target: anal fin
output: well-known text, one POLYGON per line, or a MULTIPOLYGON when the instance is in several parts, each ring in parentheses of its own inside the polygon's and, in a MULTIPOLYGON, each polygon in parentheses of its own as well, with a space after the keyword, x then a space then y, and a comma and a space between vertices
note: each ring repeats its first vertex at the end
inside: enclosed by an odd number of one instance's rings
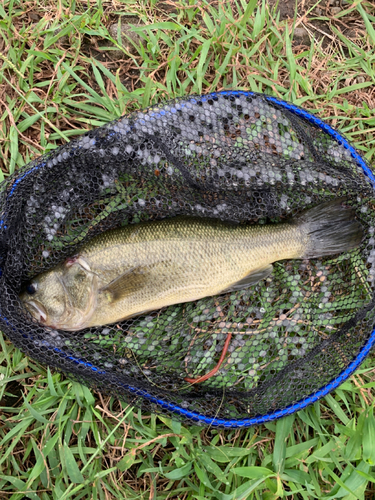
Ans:
POLYGON ((225 293, 235 291, 237 291, 248 288, 255 285, 260 281, 267 278, 272 273, 273 269, 272 263, 265 266, 266 267, 259 268, 253 271, 240 280, 221 292, 221 293, 225 293))

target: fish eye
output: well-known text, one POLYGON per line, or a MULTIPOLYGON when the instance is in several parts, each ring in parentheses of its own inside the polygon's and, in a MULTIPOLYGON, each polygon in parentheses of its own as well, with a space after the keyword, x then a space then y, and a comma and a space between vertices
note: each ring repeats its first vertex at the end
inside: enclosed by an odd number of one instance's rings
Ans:
POLYGON ((30 284, 26 287, 27 294, 32 295, 36 293, 37 289, 37 285, 32 283, 30 284))

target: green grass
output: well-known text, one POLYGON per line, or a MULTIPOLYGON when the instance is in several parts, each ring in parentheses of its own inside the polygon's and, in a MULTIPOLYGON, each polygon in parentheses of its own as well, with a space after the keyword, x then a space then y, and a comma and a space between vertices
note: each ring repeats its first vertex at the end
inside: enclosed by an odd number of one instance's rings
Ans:
MULTIPOLYGON (((277 95, 313 111, 343 132, 371 163, 375 157, 375 9, 371 1, 348 3, 335 17, 324 7, 319 15, 312 5, 305 18, 284 21, 264 2, 239 0, 216 3, 179 0, 173 9, 158 1, 84 2, 80 0, 41 1, 5 0, 0 6, 0 156, 1 176, 6 176, 40 154, 93 127, 99 126, 129 111, 155 103, 164 98, 231 88, 245 88, 277 95), (138 42, 128 42, 129 50, 121 49, 121 38, 112 39, 107 28, 112 24, 136 16, 147 26, 132 28, 139 35, 138 42), (304 46, 296 44, 294 28, 304 26, 315 40, 304 46), (124 53, 120 60, 102 56, 119 49, 124 53), (329 32, 326 40, 320 39, 313 23, 329 32), (30 19, 29 14, 39 14, 39 19, 30 19)), ((296 499, 372 499, 375 493, 374 356, 368 358, 357 373, 321 402, 284 419, 255 428, 238 430, 218 430, 184 425, 169 418, 142 413, 114 399, 104 397, 37 364, 0 336, 0 499, 20 500, 26 493, 29 499, 210 499, 227 500, 287 498, 296 499)))

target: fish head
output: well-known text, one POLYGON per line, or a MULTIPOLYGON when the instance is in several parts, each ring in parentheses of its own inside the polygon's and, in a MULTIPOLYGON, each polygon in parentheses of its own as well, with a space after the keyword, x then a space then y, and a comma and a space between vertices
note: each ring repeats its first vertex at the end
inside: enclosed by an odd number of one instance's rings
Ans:
POLYGON ((26 287, 20 298, 26 308, 37 321, 44 325, 58 329, 74 331, 85 328, 88 320, 93 313, 95 308, 97 291, 97 282, 96 275, 92 273, 86 262, 78 258, 74 260, 69 259, 64 263, 49 271, 42 273, 33 279, 26 287))

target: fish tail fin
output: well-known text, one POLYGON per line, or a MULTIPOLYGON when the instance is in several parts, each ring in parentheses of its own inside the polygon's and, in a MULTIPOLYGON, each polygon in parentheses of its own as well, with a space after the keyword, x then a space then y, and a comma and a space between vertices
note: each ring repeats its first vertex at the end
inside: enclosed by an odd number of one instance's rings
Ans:
POLYGON ((355 248, 360 244, 363 237, 363 230, 362 226, 355 218, 355 212, 353 208, 345 205, 346 198, 340 198, 329 202, 321 204, 305 211, 298 217, 296 221, 308 237, 308 242, 306 250, 301 258, 315 258, 349 251, 355 248))

